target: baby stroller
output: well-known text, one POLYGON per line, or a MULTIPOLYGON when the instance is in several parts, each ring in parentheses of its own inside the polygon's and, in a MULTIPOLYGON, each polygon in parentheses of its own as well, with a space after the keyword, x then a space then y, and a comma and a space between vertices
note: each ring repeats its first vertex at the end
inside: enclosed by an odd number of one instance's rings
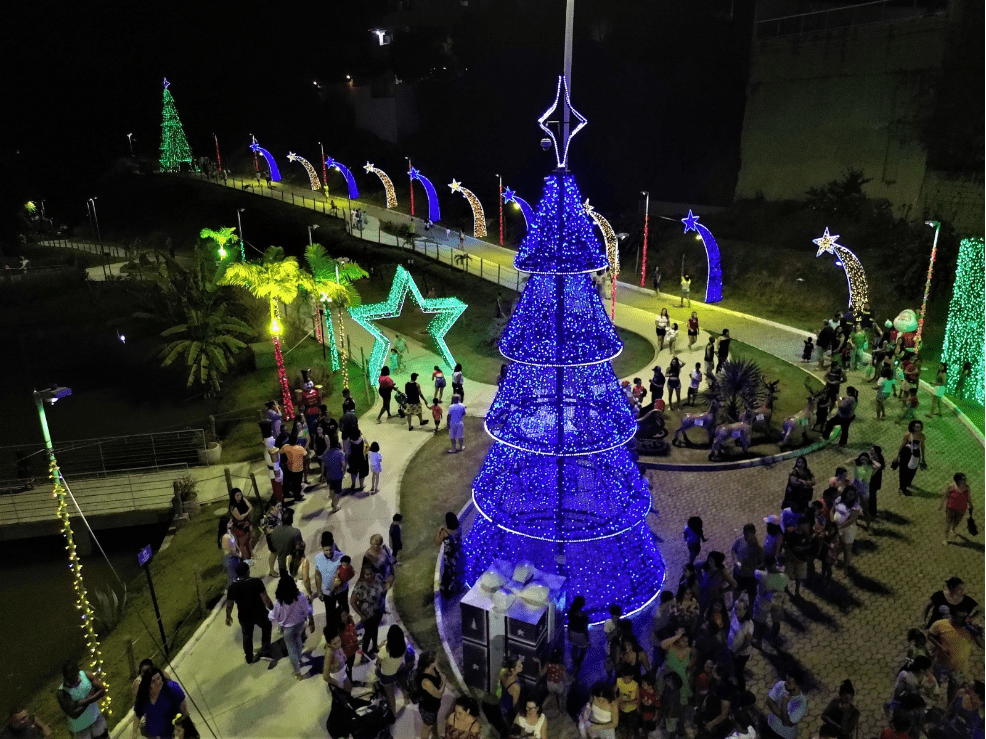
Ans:
POLYGON ((394 399, 397 404, 397 411, 400 418, 406 418, 407 399, 406 395, 398 390, 395 390, 394 395, 394 399))
POLYGON ((364 698, 356 697, 331 684, 332 706, 326 724, 327 731, 331 739, 390 739, 392 735, 390 728, 396 720, 381 690, 376 688, 364 698))

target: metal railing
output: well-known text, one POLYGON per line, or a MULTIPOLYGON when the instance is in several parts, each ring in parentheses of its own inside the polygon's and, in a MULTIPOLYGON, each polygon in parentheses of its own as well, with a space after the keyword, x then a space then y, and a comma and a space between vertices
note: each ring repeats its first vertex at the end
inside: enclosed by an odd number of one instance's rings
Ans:
MULTIPOLYGON (((460 270, 505 287, 519 291, 526 279, 526 275, 507 265, 470 254, 467 250, 459 249, 457 244, 442 243, 419 234, 410 245, 408 238, 392 235, 377 228, 377 243, 397 247, 407 251, 413 251, 460 270)), ((190 173, 186 175, 234 188, 250 189, 252 193, 311 209, 326 216, 347 219, 349 207, 340 207, 337 202, 334 211, 324 196, 309 197, 295 193, 293 189, 271 188, 264 184, 229 176, 225 180, 212 178, 200 173, 190 173)), ((410 218, 405 214, 393 212, 395 222, 410 218)), ((357 236, 357 230, 353 228, 352 234, 357 236)))
MULTIPOLYGON (((138 468, 119 471, 113 474, 65 475, 74 496, 86 517, 145 510, 159 510, 169 507, 174 497, 173 480, 188 472, 188 464, 179 463, 151 468, 138 468)), ((56 506, 52 499, 51 484, 47 480, 36 482, 32 489, 24 490, 22 480, 20 493, 0 496, 0 525, 48 521, 58 517, 56 506)), ((78 515, 73 504, 69 515, 78 515)))
POLYGON ((799 36, 884 23, 927 15, 934 12, 918 6, 916 0, 909 8, 891 0, 878 0, 871 2, 756 21, 755 37, 757 41, 799 36))
MULTIPOLYGON (((181 464, 186 466, 199 464, 198 451, 206 449, 204 429, 186 429, 177 431, 147 433, 135 435, 66 441, 59 441, 55 446, 55 453, 62 473, 67 476, 82 475, 106 475, 129 469, 153 469, 181 464)), ((0 447, 0 459, 14 460, 18 450, 34 455, 32 468, 35 475, 46 475, 46 458, 42 447, 29 448, 24 445, 0 447)))

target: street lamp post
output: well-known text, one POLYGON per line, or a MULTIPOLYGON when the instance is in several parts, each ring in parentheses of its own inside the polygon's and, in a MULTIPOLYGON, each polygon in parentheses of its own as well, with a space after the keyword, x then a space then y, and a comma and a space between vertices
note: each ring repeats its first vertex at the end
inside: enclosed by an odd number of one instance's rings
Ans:
POLYGON ((647 248, 649 225, 649 191, 641 191, 645 196, 645 213, 643 239, 641 267, 640 284, 641 288, 645 286, 646 276, 647 254, 647 248))
POLYGON ((240 239, 241 257, 241 261, 245 261, 245 241, 243 233, 242 223, 241 218, 241 214, 246 208, 237 208, 237 217, 239 232, 240 239))
POLYGON ((928 221, 924 224, 935 229, 933 244, 931 252, 921 308, 919 316, 917 333, 915 339, 915 353, 920 352, 923 330, 926 314, 931 282, 933 274, 933 269, 936 258, 937 248, 937 243, 941 225, 941 221, 928 221))
POLYGON ((213 133, 215 145, 217 158, 217 164, 220 174, 222 174, 223 170, 221 162, 220 152, 219 148, 217 135, 213 133))
MULTIPOLYGON (((60 399, 72 395, 71 388, 53 386, 45 390, 33 392, 33 398, 38 415, 44 439, 49 465, 49 472, 53 485, 53 495, 57 503, 57 511, 65 541, 75 594, 76 606, 81 612, 81 626, 87 647, 90 665, 93 673, 105 682, 103 674, 103 662, 99 649, 99 641, 95 629, 95 615, 89 602, 82 574, 82 565, 78 554, 69 514, 67 488, 58 468, 45 412, 45 405, 52 405, 60 399)), ((109 712, 109 697, 100 700, 103 710, 109 712)))
POLYGON ((133 134, 128 132, 127 136, 130 150, 130 156, 134 158, 134 153, 132 144, 133 138, 133 134))
POLYGON ((92 214, 95 221, 95 229, 98 241, 102 245, 101 234, 100 229, 98 221, 98 216, 95 203, 99 196, 94 196, 88 200, 92 205, 92 214))
POLYGON ((328 196, 327 173, 326 159, 324 153, 324 148, 322 142, 319 142, 320 150, 321 154, 321 158, 323 173, 323 185, 325 189, 326 198, 328 196))
POLYGON ((313 245, 312 233, 313 229, 317 229, 319 226, 318 224, 308 225, 309 246, 313 245))
POLYGON ((504 240, 504 204, 503 193, 502 176, 498 174, 497 175, 499 186, 499 224, 500 228, 499 233, 499 242, 500 246, 503 246, 504 240))

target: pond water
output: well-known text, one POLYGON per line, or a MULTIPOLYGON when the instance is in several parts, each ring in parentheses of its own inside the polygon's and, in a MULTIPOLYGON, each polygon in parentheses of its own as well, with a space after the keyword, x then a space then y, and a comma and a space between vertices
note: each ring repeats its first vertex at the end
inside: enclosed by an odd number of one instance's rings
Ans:
MULTIPOLYGON (((57 674, 64 659, 82 654, 85 646, 79 612, 75 606, 74 593, 63 536, 0 542, 0 621, 6 628, 0 629, 0 653, 3 657, 0 673, 0 715, 6 716, 13 701, 26 700, 51 674, 57 674)), ((128 584, 141 573, 135 554, 147 544, 159 545, 167 531, 164 524, 98 531, 97 535, 118 575, 128 584)), ((111 587, 121 596, 122 590, 108 563, 97 550, 95 554, 82 559, 86 587, 89 592, 106 591, 111 587)))

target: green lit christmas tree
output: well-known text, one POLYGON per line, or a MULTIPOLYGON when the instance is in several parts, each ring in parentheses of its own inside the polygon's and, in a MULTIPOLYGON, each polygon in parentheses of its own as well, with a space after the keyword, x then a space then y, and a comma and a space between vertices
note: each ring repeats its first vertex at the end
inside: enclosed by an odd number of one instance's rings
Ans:
POLYGON ((169 172, 175 172, 180 171, 182 163, 193 168, 192 153, 179 118, 173 97, 169 90, 170 84, 165 77, 163 84, 163 113, 160 152, 160 163, 162 171, 169 172))
POLYGON ((981 405, 986 401, 984 394, 986 357, 984 351, 986 296, 984 292, 986 269, 983 237, 963 239, 960 244, 956 273, 941 359, 948 364, 948 390, 954 393, 964 362, 970 362, 972 372, 963 381, 964 396, 981 405))

